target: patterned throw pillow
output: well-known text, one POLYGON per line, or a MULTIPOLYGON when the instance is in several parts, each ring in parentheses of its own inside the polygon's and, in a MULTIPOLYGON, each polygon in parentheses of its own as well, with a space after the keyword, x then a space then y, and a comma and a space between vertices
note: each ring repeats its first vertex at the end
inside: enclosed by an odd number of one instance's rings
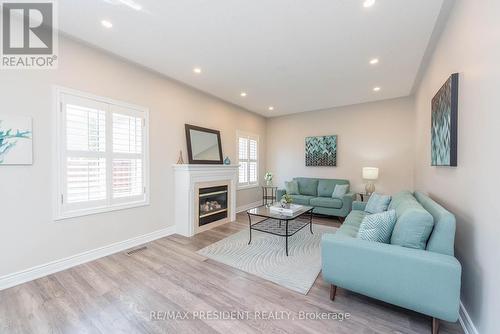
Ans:
POLYGON ((397 217, 395 210, 391 210, 369 215, 366 215, 362 222, 358 231, 357 238, 370 241, 385 243, 389 243, 391 238, 392 232, 396 223, 397 217))
POLYGON ((365 210, 367 212, 373 214, 382 212, 387 210, 391 200, 391 196, 389 195, 382 195, 377 193, 373 193, 370 197, 366 205, 365 210))
POLYGON ((336 184, 332 196, 334 198, 338 198, 342 199, 343 196, 348 192, 349 186, 348 184, 342 185, 336 184))
POLYGON ((298 183, 297 181, 289 181, 285 182, 286 193, 290 195, 297 195, 299 194, 298 183))

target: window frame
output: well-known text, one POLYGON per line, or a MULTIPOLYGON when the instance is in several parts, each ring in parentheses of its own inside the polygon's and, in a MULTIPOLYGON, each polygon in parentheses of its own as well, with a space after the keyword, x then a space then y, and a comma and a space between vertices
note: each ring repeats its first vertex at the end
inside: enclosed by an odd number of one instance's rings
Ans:
POLYGON ((66 219, 145 206, 150 205, 150 166, 149 143, 149 109, 144 107, 76 90, 58 86, 53 86, 54 100, 54 115, 56 130, 53 138, 54 142, 53 159, 56 165, 53 174, 53 178, 55 181, 54 191, 53 220, 58 221, 66 219), (101 205, 72 205, 75 209, 69 210, 67 205, 64 202, 66 194, 66 169, 65 160, 67 151, 65 133, 66 135, 65 118, 63 100, 65 94, 78 99, 89 100, 98 104, 106 104, 106 151, 102 154, 106 160, 106 199, 99 201, 101 205), (113 107, 132 109, 135 116, 139 115, 143 120, 142 164, 143 178, 144 196, 131 197, 131 200, 127 201, 119 198, 113 200, 112 191, 112 168, 113 157, 122 154, 112 152, 112 124, 109 120, 113 113, 113 107))
POLYGON ((259 186, 260 172, 259 173, 260 165, 260 141, 258 135, 238 130, 236 134, 236 153, 238 164, 240 166, 239 147, 239 138, 246 138, 248 141, 247 151, 248 153, 248 159, 244 160, 247 164, 247 168, 248 182, 240 183, 239 176, 239 172, 238 172, 237 190, 244 189, 255 188, 259 186), (250 160, 250 140, 255 140, 257 143, 257 155, 256 160, 250 160), (257 167, 256 168, 256 182, 249 182, 250 174, 250 162, 256 162, 257 167))

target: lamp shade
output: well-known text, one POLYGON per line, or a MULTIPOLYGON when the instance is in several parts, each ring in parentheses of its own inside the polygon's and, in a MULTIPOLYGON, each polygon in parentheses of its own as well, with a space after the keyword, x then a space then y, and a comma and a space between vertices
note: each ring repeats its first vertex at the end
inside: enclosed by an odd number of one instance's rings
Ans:
POLYGON ((374 180, 378 179, 378 172, 379 172, 378 168, 374 167, 363 167, 362 171, 362 175, 363 179, 370 180, 374 180))

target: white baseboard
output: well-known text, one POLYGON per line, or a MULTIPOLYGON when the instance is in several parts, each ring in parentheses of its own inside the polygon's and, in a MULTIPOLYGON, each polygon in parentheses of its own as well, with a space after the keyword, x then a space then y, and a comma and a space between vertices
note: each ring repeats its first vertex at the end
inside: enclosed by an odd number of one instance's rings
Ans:
POLYGON ((0 290, 6 289, 42 277, 85 263, 143 244, 175 233, 175 226, 169 226, 169 227, 150 233, 115 243, 95 249, 77 254, 69 257, 54 261, 0 277, 0 290))
POLYGON ((465 334, 479 334, 479 333, 476 328, 469 315, 462 302, 460 302, 459 317, 459 321, 463 329, 465 334))
POLYGON ((251 203, 237 207, 236 210, 237 213, 243 212, 250 209, 263 205, 261 201, 257 201, 252 203, 251 203))

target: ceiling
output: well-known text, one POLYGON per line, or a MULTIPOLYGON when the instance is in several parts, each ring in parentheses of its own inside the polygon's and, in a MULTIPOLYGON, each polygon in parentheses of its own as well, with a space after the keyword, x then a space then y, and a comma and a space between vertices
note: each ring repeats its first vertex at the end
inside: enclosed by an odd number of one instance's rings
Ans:
POLYGON ((59 4, 59 28, 65 33, 222 99, 268 117, 398 97, 409 96, 441 8, 442 0, 376 0, 372 7, 364 8, 364 0, 115 0, 61 0, 59 4), (102 19, 114 25, 108 29, 101 24, 102 19), (368 62, 375 57, 380 60, 373 66, 368 62), (200 74, 192 72, 195 67, 202 69, 200 74), (247 96, 241 97, 240 92, 246 92, 247 96), (373 91, 373 87, 380 87, 379 91, 373 91))

